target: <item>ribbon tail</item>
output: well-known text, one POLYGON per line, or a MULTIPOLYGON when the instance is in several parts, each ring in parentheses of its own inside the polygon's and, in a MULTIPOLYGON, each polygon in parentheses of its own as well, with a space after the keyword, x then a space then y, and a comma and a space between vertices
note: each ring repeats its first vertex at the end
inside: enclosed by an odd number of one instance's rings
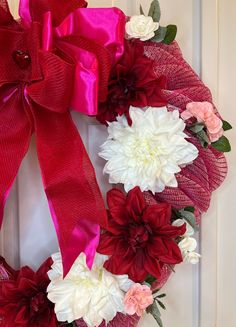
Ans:
POLYGON ((45 189, 58 238, 59 243, 62 254, 64 267, 64 276, 68 273, 72 265, 82 251, 86 254, 88 267, 92 267, 94 257, 99 240, 100 229, 100 225, 105 226, 107 222, 107 218, 103 200, 97 183, 95 173, 80 136, 75 126, 69 113, 60 114, 48 111, 34 104, 33 111, 35 122, 38 155, 45 189))
POLYGON ((25 114, 24 107, 22 104, 22 95, 17 88, 11 88, 6 92, 3 86, 0 90, 0 162, 0 177, 1 175, 0 184, 0 228, 2 224, 5 204, 10 192, 13 183, 15 179, 20 165, 28 149, 31 135, 31 127, 27 115, 25 114))

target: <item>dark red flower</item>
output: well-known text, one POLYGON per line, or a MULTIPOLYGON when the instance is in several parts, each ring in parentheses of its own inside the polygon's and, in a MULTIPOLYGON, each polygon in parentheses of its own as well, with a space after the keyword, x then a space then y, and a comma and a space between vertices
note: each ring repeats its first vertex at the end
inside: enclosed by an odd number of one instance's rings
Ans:
POLYGON ((0 287, 1 291, 0 298, 0 326, 9 327, 55 327, 58 325, 54 310, 54 306, 47 298, 46 290, 49 283, 49 279, 47 273, 52 263, 51 259, 48 259, 35 274, 29 267, 23 267, 17 274, 16 278, 12 280, 0 280, 0 287))
POLYGON ((161 203, 147 206, 143 194, 137 186, 128 193, 127 197, 119 189, 114 189, 108 192, 107 198, 109 209, 109 228, 102 234, 98 251, 103 254, 110 255, 110 257, 105 263, 105 268, 109 271, 115 274, 128 274, 131 279, 137 282, 144 281, 147 275, 150 274, 158 279, 161 275, 161 270, 164 264, 177 264, 183 261, 181 253, 175 239, 184 234, 187 226, 175 227, 171 225, 171 206, 166 203, 161 203))
POLYGON ((112 71, 109 83, 107 101, 99 104, 99 111, 97 118, 101 123, 105 123, 108 121, 114 121, 118 115, 127 114, 130 106, 140 107, 153 106, 159 107, 167 104, 160 94, 160 90, 166 88, 166 78, 161 76, 158 79, 154 71, 154 61, 145 56, 142 42, 136 41, 126 41, 125 46, 125 52, 122 58, 112 71))

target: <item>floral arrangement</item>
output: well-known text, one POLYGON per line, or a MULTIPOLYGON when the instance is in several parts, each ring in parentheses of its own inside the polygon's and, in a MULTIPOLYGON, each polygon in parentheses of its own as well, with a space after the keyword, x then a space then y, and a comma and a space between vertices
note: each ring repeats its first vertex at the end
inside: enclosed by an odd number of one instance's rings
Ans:
POLYGON ((28 266, 16 271, 7 264, 4 258, 0 258, 0 325, 6 327, 53 327, 60 326, 99 327, 135 327, 145 312, 152 314, 158 325, 163 327, 160 308, 164 309, 162 288, 177 265, 183 263, 198 264, 200 257, 194 235, 198 230, 202 215, 209 208, 212 192, 220 186, 226 176, 227 168, 224 152, 230 151, 230 144, 224 133, 233 127, 223 120, 215 107, 209 90, 184 60, 175 39, 177 29, 176 25, 160 26, 161 11, 159 1, 153 0, 147 17, 140 6, 140 15, 126 17, 118 8, 98 9, 87 8, 85 0, 61 0, 59 6, 56 0, 21 0, 19 11, 21 19, 15 22, 5 0, 0 1, 0 38, 7 46, 1 54, 0 71, 0 220, 3 216, 3 208, 19 166, 27 150, 32 132, 36 133, 38 154, 45 188, 61 251, 54 254, 35 273, 28 266), (107 211, 101 196, 94 171, 80 137, 70 117, 69 108, 95 118, 107 127, 107 140, 101 146, 100 157, 104 159, 104 172, 109 178, 111 189, 107 194, 107 211))

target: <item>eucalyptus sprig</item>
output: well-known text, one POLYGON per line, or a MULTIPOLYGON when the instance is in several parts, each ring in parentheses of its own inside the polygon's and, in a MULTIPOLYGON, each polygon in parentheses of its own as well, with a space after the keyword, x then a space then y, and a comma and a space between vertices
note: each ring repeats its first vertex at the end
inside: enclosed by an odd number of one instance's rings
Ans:
MULTIPOLYGON (((166 27, 159 26, 158 30, 155 32, 155 36, 151 39, 151 41, 160 43, 161 42, 165 44, 170 44, 175 40, 177 33, 177 26, 175 25, 169 25, 166 27)), ((161 11, 160 4, 158 0, 153 0, 150 6, 149 13, 148 11, 148 16, 152 17, 154 22, 158 22, 159 24, 161 17, 161 11)), ((140 13, 141 15, 145 15, 144 11, 141 5, 140 6, 140 13)))
POLYGON ((160 299, 166 297, 166 294, 162 293, 163 294, 158 294, 158 292, 156 292, 156 296, 154 293, 154 301, 152 305, 147 308, 147 313, 149 313, 153 316, 157 323, 158 323, 159 327, 163 327, 163 321, 162 323, 161 313, 159 307, 163 309, 164 310, 166 310, 166 308, 164 304, 160 299))
POLYGON ((188 222, 188 223, 194 230, 196 233, 199 229, 198 226, 196 222, 196 218, 194 213, 195 211, 194 207, 188 206, 183 209, 179 210, 176 210, 175 213, 176 217, 180 219, 183 219, 188 222))

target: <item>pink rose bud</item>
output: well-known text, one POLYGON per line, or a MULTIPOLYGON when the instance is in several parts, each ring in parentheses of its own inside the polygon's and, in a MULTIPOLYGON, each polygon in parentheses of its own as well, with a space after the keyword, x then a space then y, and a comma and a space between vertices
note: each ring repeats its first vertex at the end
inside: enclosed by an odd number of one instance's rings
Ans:
POLYGON ((215 114, 213 105, 209 102, 192 102, 187 104, 186 109, 181 115, 182 119, 186 120, 193 117, 197 119, 198 122, 203 123, 205 124, 210 141, 213 142, 217 141, 223 134, 223 127, 222 129, 223 124, 221 119, 215 114))
POLYGON ((142 285, 138 283, 135 284, 129 289, 125 296, 124 302, 125 306, 125 311, 128 315, 132 315, 136 314, 141 317, 144 313, 146 308, 152 304, 154 300, 153 299, 151 288, 146 285, 142 285))

